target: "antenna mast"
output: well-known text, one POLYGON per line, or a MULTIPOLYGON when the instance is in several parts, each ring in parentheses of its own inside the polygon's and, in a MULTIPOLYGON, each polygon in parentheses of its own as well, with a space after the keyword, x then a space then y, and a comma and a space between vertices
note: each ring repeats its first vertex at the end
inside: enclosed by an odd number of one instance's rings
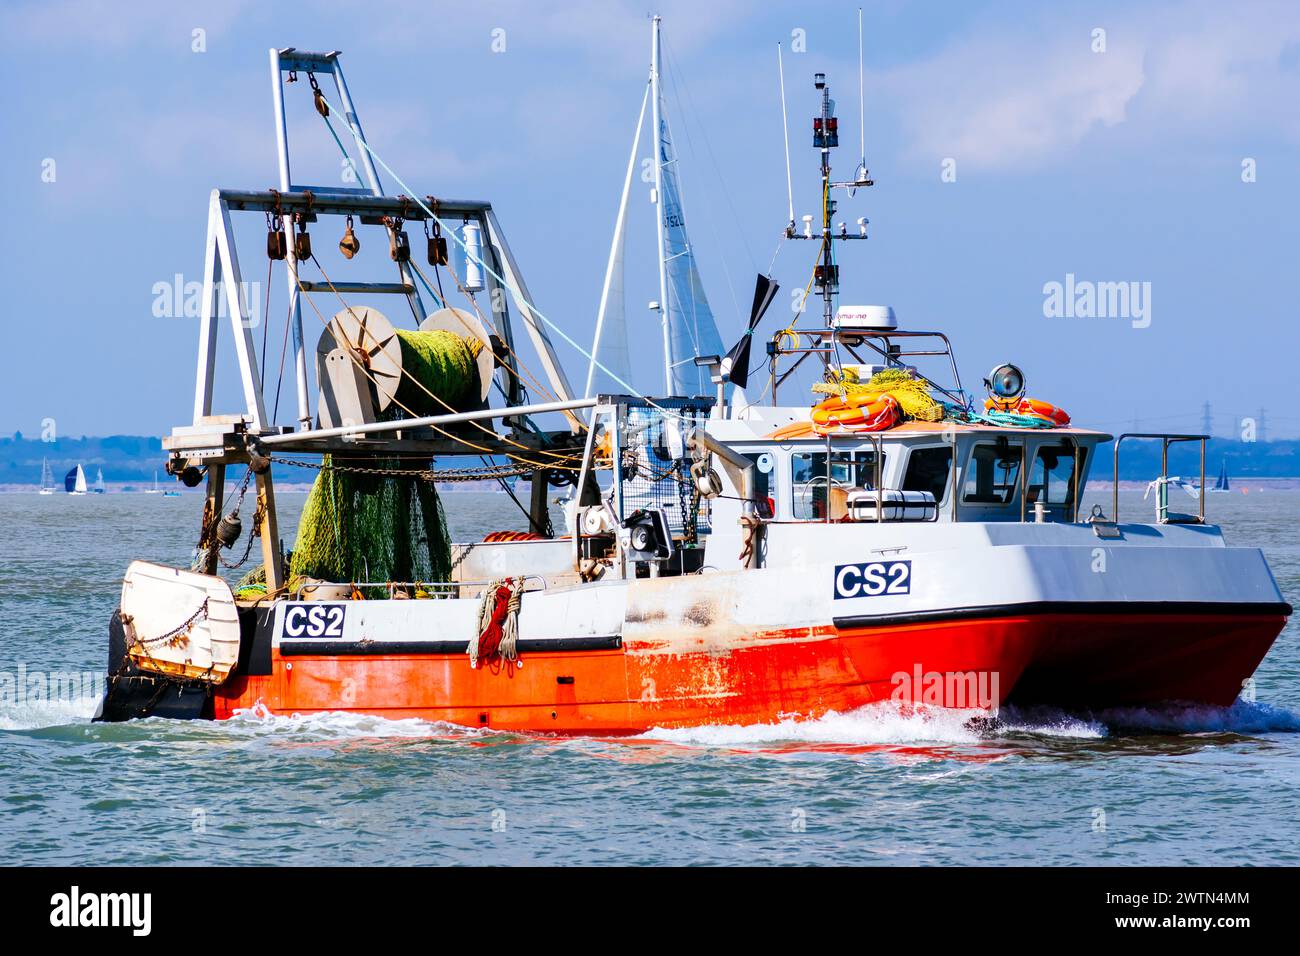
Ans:
POLYGON ((863 47, 863 25, 862 8, 859 8, 858 15, 859 63, 859 95, 860 117, 860 156, 859 179, 865 172, 865 119, 864 96, 863 47))
POLYGON ((819 235, 813 233, 811 216, 805 216, 805 230, 801 235, 787 228, 787 237, 802 239, 819 239, 822 244, 820 259, 814 270, 814 291, 822 296, 825 328, 833 328, 835 300, 839 292, 839 277, 834 248, 834 240, 866 239, 868 220, 864 217, 857 219, 859 231, 851 235, 842 221, 836 230, 833 219, 838 204, 832 197, 832 190, 839 188, 846 189, 851 198, 857 188, 873 185, 863 162, 853 180, 848 182, 835 182, 831 180, 830 150, 838 146, 838 121, 824 73, 815 73, 814 84, 821 96, 820 112, 813 120, 813 146, 820 151, 820 167, 822 187, 821 217, 821 230, 819 235))
POLYGON ((830 149, 838 146, 838 120, 834 115, 834 106, 824 74, 818 73, 815 77, 815 85, 821 94, 821 107, 820 116, 814 119, 814 146, 820 148, 822 191, 822 263, 815 268, 815 284, 823 298, 825 327, 830 329, 834 315, 834 300, 839 291, 838 267, 834 259, 832 221, 838 203, 831 197, 830 164, 830 149))
POLYGON ((778 42, 778 59, 783 125, 783 133, 787 179, 788 207, 788 217, 787 236, 792 237, 794 233, 795 221, 792 186, 791 167, 789 147, 788 122, 784 81, 782 45, 778 42))

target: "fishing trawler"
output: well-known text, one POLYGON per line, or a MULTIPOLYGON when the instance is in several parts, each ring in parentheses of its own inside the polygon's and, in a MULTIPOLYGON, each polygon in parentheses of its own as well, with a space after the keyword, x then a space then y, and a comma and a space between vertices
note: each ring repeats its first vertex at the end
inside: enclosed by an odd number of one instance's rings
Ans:
MULTIPOLYGON (((660 25, 656 17, 647 92, 658 140, 654 182, 668 396, 646 397, 627 386, 577 397, 552 345, 552 333, 580 349, 536 304, 490 202, 419 195, 386 164, 364 135, 336 53, 270 51, 280 175, 277 190, 218 189, 211 194, 193 418, 165 439, 168 474, 207 491, 191 568, 133 562, 109 627, 109 679, 100 719, 354 712, 517 731, 618 735, 662 727, 810 719, 884 701, 990 711, 1009 701, 1088 707, 1180 701, 1230 704, 1291 614, 1259 549, 1230 546, 1203 514, 1172 511, 1162 483, 1154 522, 1121 515, 1119 496, 1083 515, 1080 500, 1108 434, 1075 426, 1064 411, 1026 394, 1024 373, 1009 362, 989 374, 983 404, 964 388, 947 335, 905 326, 888 306, 839 304, 841 249, 867 234, 833 221, 837 198, 872 186, 864 159, 848 182, 830 176, 839 130, 825 77, 817 75, 813 146, 820 160, 820 215, 797 229, 792 202, 782 241, 814 251, 809 283, 821 301, 820 321, 763 338, 766 400, 750 401, 751 345, 778 283, 760 275, 747 328, 725 356, 698 347, 714 339, 686 229, 659 80, 660 25), (288 274, 287 342, 297 420, 283 425, 263 393, 260 356, 241 302, 234 215, 266 217, 268 257, 288 274), (527 479, 527 528, 502 529, 479 541, 448 543, 435 481, 527 479), (285 99, 305 73, 314 109, 365 182, 360 188, 303 187, 291 178, 285 99), (291 553, 282 547, 273 478, 305 469, 316 474, 291 553), (223 292, 244 405, 218 413, 213 398, 223 292), (360 223, 388 250, 396 281, 364 280, 354 273, 360 223), (343 265, 328 274, 311 248, 325 221, 341 222, 343 265), (800 366, 819 371, 818 401, 777 402, 800 366), (408 305, 418 328, 404 329, 355 297, 390 296, 408 305), (303 309, 319 320, 313 400, 303 309), (701 371, 708 388, 676 395, 674 376, 701 371), (552 527, 550 495, 565 488, 564 528, 552 527), (232 585, 224 576, 247 562, 258 546, 262 563, 232 585), (413 255, 407 225, 424 231, 428 256, 413 255), (528 369, 521 326, 541 369, 528 369), (402 192, 386 195, 379 168, 402 192)), ((1114 437, 1111 476, 1130 442, 1200 443, 1203 467, 1206 435, 1139 433, 1114 437)), ((608 329, 621 286, 620 215, 599 314, 608 329)), ((589 366, 617 379, 598 338, 589 366)))

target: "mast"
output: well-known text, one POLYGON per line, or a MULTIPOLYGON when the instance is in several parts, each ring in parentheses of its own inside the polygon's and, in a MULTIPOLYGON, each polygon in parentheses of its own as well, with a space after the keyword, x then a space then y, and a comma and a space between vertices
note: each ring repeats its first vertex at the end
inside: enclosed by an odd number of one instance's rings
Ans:
POLYGON ((838 144, 838 120, 833 116, 834 106, 823 74, 816 74, 815 86, 821 93, 821 115, 815 122, 815 145, 820 147, 820 163, 822 186, 822 264, 818 269, 817 281, 823 297, 825 328, 831 328, 834 315, 834 299, 838 292, 838 270, 834 262, 832 224, 836 203, 831 197, 830 164, 830 149, 838 144))
POLYGON ((650 95, 652 103, 652 120, 654 128, 656 157, 654 167, 654 177, 660 293, 658 304, 661 319, 665 374, 665 396, 673 394, 668 301, 665 223, 663 212, 662 168, 664 160, 661 107, 660 64, 660 17, 656 15, 653 19, 650 82, 650 95))
POLYGON ((594 339, 584 393, 584 397, 591 397, 607 317, 613 304, 617 310, 617 321, 622 327, 617 331, 621 336, 622 364, 613 371, 630 379, 630 371, 627 367, 627 350, 622 277, 626 219, 631 186, 637 158, 648 99, 652 90, 647 86, 637 123, 626 173, 598 311, 594 339), (616 275, 618 279, 618 288, 613 301, 611 295, 616 275))
MULTIPOLYGON (((857 219, 858 231, 851 235, 843 221, 836 228, 832 222, 837 209, 837 201, 831 197, 834 189, 845 189, 851 198, 858 188, 874 185, 863 159, 851 181, 833 182, 831 178, 830 150, 839 146, 837 119, 824 72, 814 74, 814 85, 820 96, 820 110, 813 118, 813 147, 820 153, 821 203, 821 234, 814 232, 812 215, 804 216, 804 229, 800 233, 787 224, 786 238, 800 240, 816 240, 822 244, 814 270, 813 291, 822 297, 824 328, 830 331, 831 351, 818 350, 823 363, 829 366, 832 361, 831 352, 838 356, 838 339, 835 334, 835 303, 839 293, 839 275, 835 252, 835 240, 866 240, 868 219, 864 216, 857 219)), ((783 351, 776 342, 774 355, 779 356, 783 351)), ((776 383, 775 362, 772 381, 776 383)), ((773 404, 776 399, 773 383, 773 404)))

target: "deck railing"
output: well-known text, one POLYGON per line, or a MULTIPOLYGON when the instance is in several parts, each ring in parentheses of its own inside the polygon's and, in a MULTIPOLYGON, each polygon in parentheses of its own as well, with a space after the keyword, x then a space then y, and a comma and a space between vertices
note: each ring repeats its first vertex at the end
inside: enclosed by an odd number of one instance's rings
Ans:
POLYGON ((1200 441, 1200 474, 1198 515, 1194 522, 1183 519, 1170 521, 1168 517, 1167 497, 1162 500, 1162 516, 1159 523, 1205 523, 1205 463, 1206 443, 1211 436, 1201 434, 1123 433, 1115 438, 1113 456, 1112 521, 1119 525, 1119 463, 1121 443, 1126 439, 1157 440, 1162 441, 1160 486, 1158 493, 1167 494, 1165 482, 1168 477, 1168 453, 1170 445, 1177 442, 1200 441))

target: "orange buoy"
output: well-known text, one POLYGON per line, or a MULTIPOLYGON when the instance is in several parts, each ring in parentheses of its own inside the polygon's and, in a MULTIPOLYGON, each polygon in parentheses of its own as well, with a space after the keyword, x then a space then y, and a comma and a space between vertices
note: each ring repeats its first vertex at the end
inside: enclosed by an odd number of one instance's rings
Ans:
POLYGON ((1068 426, 1071 420, 1069 414, 1062 409, 1047 402, 1027 397, 1008 401, 999 401, 992 398, 986 400, 985 409, 1022 415, 1038 417, 1059 426, 1068 426))
POLYGON ((511 531, 495 531, 487 534, 483 539, 483 543, 498 543, 543 540, 544 536, 535 532, 511 531))
POLYGON ((896 399, 886 393, 860 396, 830 396, 812 409, 811 416, 813 431, 820 435, 841 430, 860 432, 870 432, 886 430, 898 423, 901 417, 901 408, 896 399))

